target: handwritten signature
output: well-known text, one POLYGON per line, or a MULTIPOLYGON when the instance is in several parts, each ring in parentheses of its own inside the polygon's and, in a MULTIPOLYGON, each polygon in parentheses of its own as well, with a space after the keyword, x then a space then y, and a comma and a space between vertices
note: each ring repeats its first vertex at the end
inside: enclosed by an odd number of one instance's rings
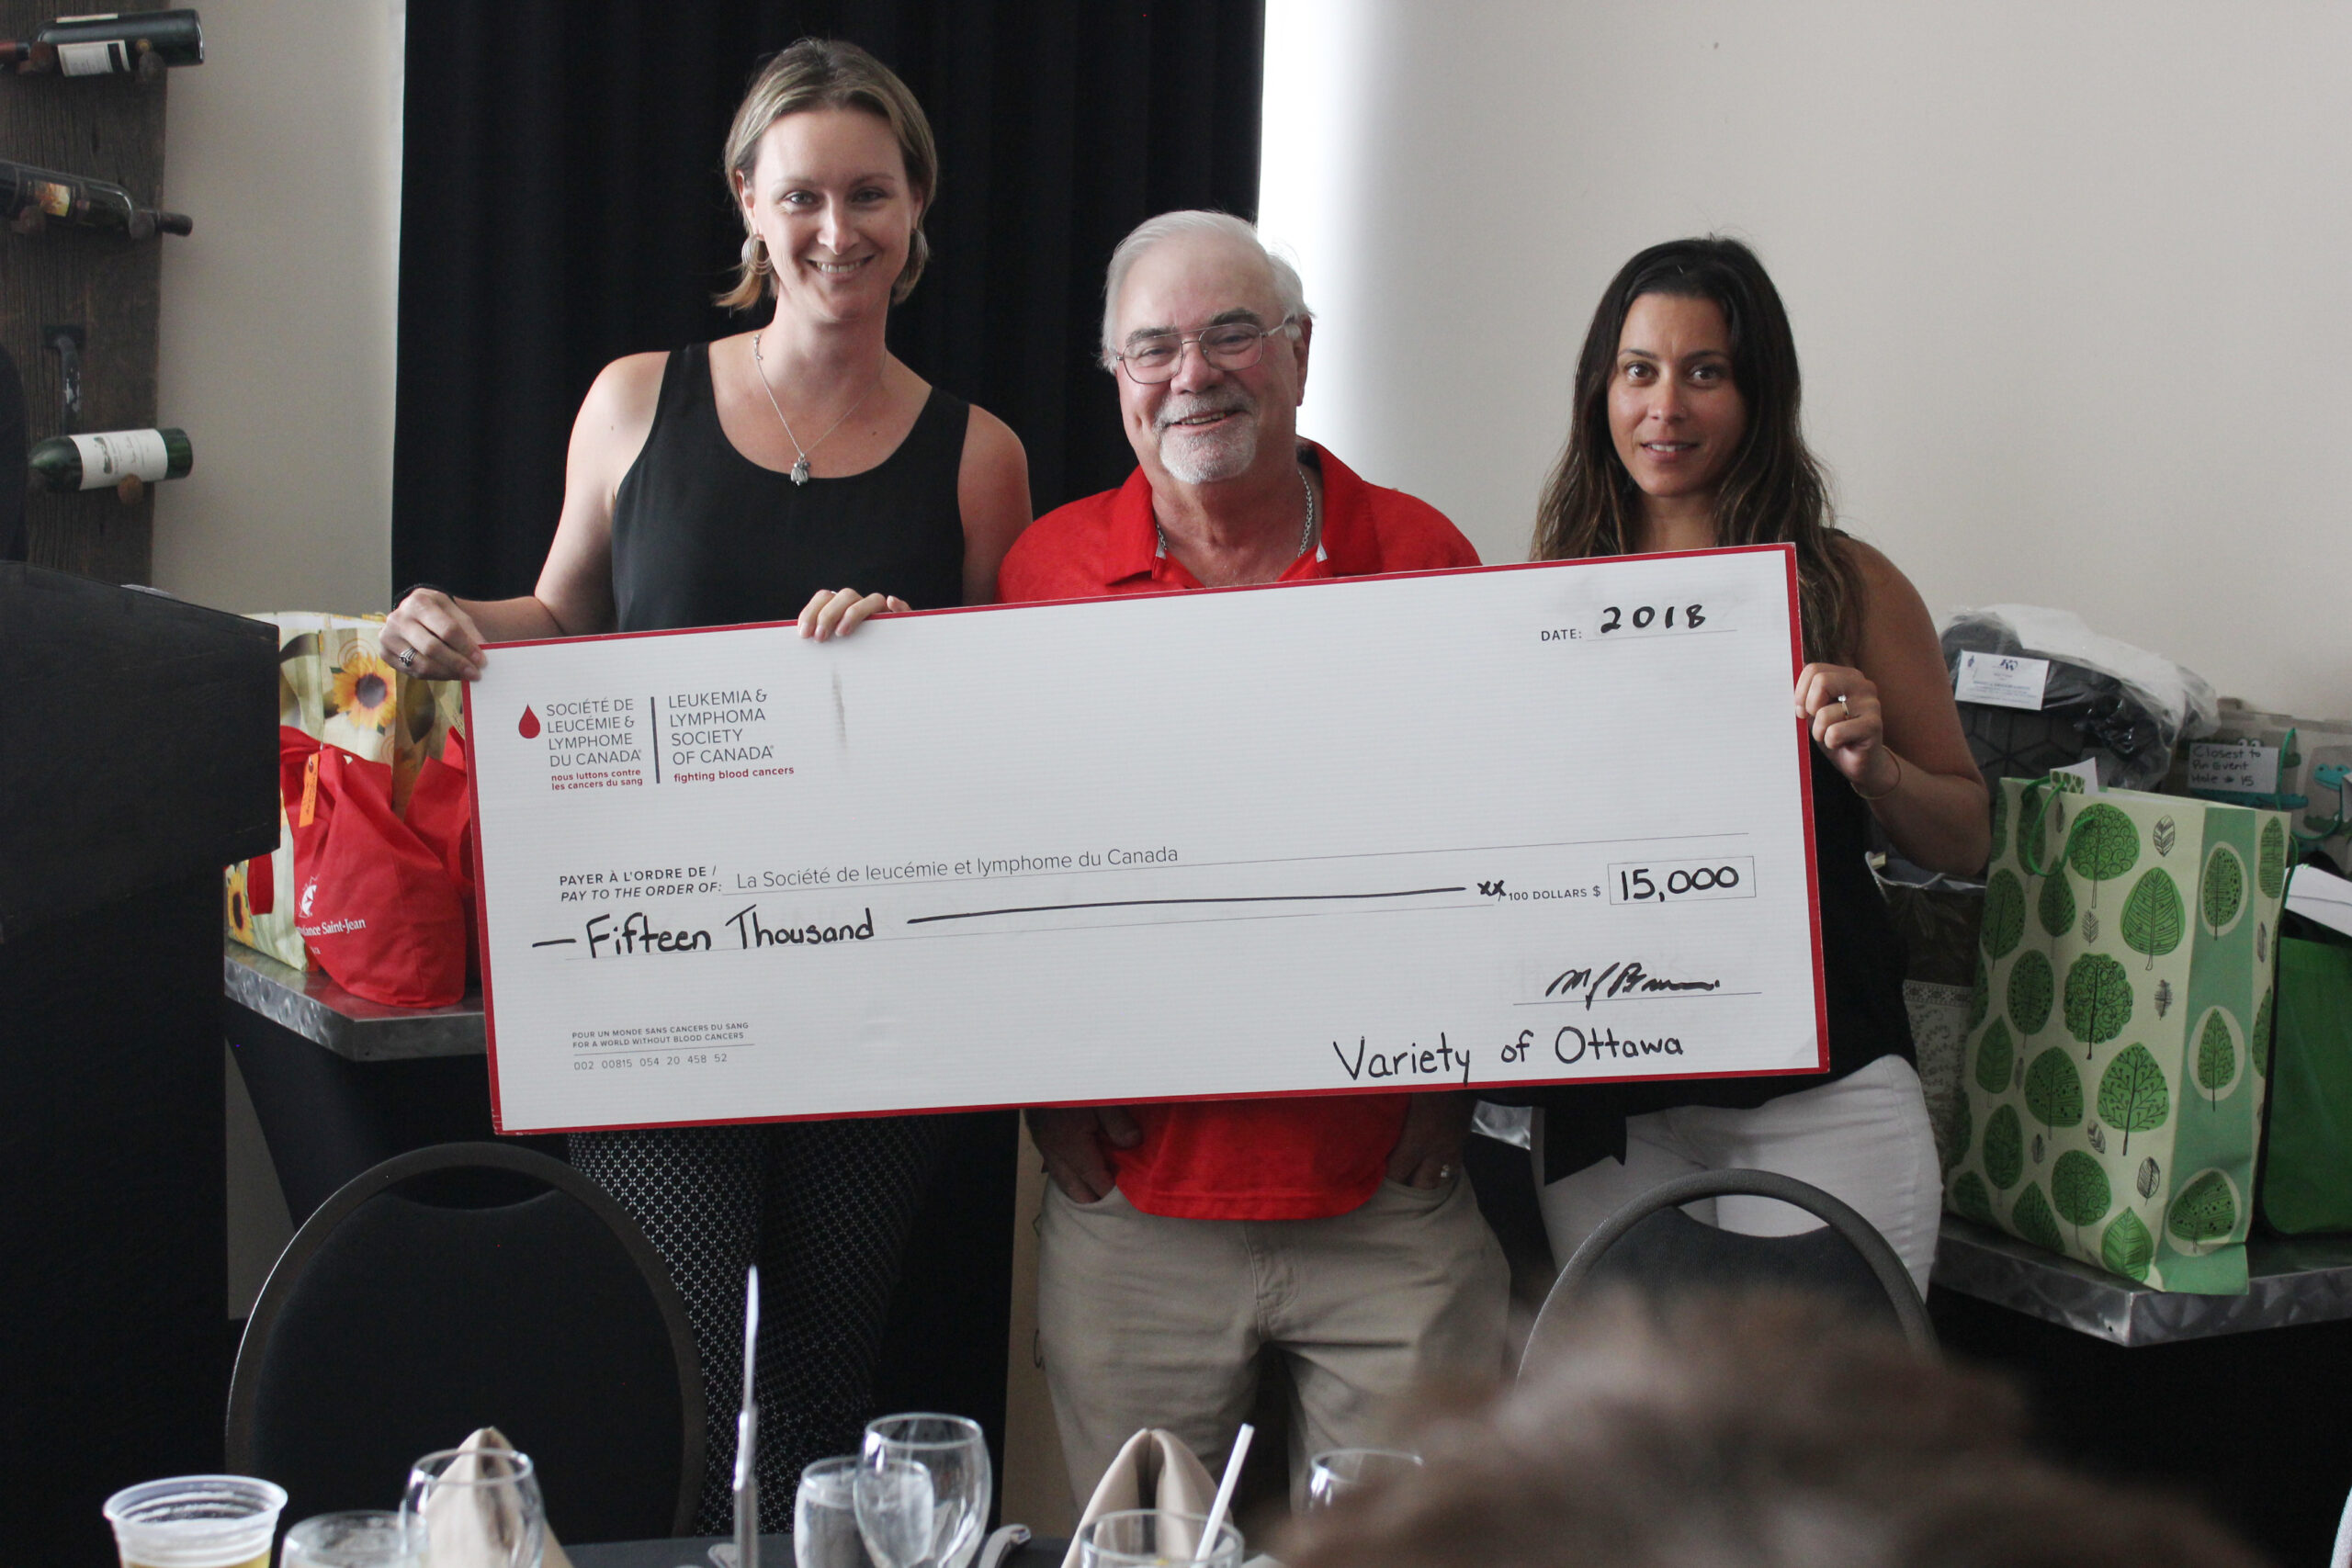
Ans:
POLYGON ((1616 961, 1597 971, 1590 966, 1572 967, 1562 972, 1546 987, 1543 994, 1545 998, 1573 997, 1581 991, 1588 1011, 1596 999, 1613 999, 1621 997, 1683 992, 1702 992, 1717 990, 1723 983, 1720 979, 1679 980, 1650 975, 1638 961, 1616 961))

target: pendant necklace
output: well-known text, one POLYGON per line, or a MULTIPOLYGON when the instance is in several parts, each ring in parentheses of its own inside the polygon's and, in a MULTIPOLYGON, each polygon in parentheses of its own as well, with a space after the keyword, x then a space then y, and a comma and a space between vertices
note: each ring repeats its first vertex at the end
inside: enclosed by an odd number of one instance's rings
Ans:
POLYGON ((779 422, 796 448, 797 457, 787 475, 795 486, 806 486, 810 477, 809 455, 861 409, 878 389, 882 378, 879 374, 865 394, 821 435, 804 448, 798 441, 782 410, 765 376, 761 346, 762 333, 754 333, 752 348, 755 363, 755 373, 779 422))
MULTIPOLYGON (((1313 547, 1317 532, 1317 510, 1314 491, 1302 464, 1297 470, 1305 492, 1306 505, 1305 519, 1298 554, 1303 556, 1313 547)), ((1154 523, 1159 554, 1170 555, 1170 545, 1164 527, 1155 516, 1154 523)))

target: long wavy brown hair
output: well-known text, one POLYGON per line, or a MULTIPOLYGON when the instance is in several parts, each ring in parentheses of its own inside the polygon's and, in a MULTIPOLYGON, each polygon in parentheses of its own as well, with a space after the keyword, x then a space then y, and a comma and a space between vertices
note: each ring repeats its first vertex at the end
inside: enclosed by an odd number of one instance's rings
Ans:
POLYGON ((1792 334, 1781 298, 1754 252, 1737 240, 1713 236, 1669 241, 1636 254, 1613 278, 1596 310, 1578 358, 1569 434, 1540 502, 1531 558, 1543 561, 1627 553, 1642 495, 1617 455, 1609 424, 1608 396, 1625 319, 1635 299, 1648 294, 1708 299, 1721 309, 1729 333, 1733 377, 1745 402, 1747 424, 1738 450, 1716 491, 1713 512, 1717 539, 1724 545, 1789 543, 1796 547, 1801 612, 1809 659, 1847 660, 1857 644, 1861 591, 1858 569, 1833 526, 1826 481, 1801 435, 1801 381, 1792 334))

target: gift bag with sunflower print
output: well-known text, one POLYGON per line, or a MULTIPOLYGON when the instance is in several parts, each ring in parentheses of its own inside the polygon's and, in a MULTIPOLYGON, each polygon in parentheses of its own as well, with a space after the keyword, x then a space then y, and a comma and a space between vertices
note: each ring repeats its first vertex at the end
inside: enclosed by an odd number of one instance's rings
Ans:
MULTIPOLYGON (((254 615, 278 627, 280 724, 368 761, 390 763, 394 809, 402 812, 425 761, 441 757, 448 732, 462 713, 460 683, 426 682, 401 675, 379 650, 382 616, 351 616, 310 612, 280 612, 254 615)), ((298 969, 311 964, 286 897, 294 877, 293 839, 281 805, 281 837, 276 854, 229 867, 225 886, 227 926, 232 938, 298 969)))
POLYGON ((2226 1295, 2247 1288, 2245 1253, 2270 1040, 2274 962, 2290 846, 2287 814, 2123 790, 2083 795, 2078 779, 1999 780, 1994 790, 1993 845, 1962 1073, 1961 1156, 1945 1176, 1948 1208, 2046 1248, 2165 1290, 2226 1295))

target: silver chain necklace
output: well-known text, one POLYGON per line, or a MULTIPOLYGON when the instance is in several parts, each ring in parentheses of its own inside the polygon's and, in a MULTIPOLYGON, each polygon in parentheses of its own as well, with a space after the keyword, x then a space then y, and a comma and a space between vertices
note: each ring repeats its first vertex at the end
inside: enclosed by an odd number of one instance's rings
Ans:
POLYGON ((804 448, 798 441, 782 410, 765 376, 761 346, 762 333, 754 333, 752 345, 755 365, 755 374, 779 422, 795 446, 797 457, 787 476, 796 486, 805 486, 810 477, 809 455, 861 409, 878 389, 882 378, 879 374, 863 397, 818 439, 804 448))
MULTIPOLYGON (((1306 497, 1306 512, 1300 544, 1296 555, 1305 556, 1313 546, 1317 532, 1317 508, 1313 488, 1303 465, 1295 465, 1306 497)), ((1164 556, 1171 555, 1168 535, 1156 516, 1155 526, 1159 552, 1164 556)))

